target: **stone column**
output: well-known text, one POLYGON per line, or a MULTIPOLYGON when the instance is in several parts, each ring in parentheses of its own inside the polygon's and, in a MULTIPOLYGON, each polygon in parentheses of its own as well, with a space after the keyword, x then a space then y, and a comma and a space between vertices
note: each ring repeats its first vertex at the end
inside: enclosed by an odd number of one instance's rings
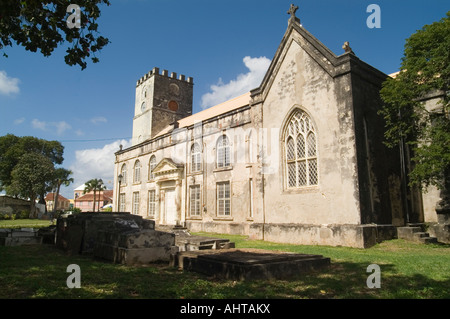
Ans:
POLYGON ((155 198, 155 224, 159 224, 160 222, 161 215, 160 210, 160 185, 157 181, 156 183, 155 198))
POLYGON ((179 225, 181 220, 181 198, 182 200, 181 192, 182 186, 181 188, 182 183, 181 179, 177 179, 176 181, 175 196, 175 200, 177 215, 176 224, 179 225))

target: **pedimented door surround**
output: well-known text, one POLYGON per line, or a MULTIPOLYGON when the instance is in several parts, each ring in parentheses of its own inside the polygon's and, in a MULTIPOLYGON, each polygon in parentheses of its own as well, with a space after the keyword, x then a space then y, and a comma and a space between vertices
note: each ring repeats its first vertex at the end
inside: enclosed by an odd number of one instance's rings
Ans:
POLYGON ((152 172, 154 176, 156 184, 156 222, 159 224, 166 224, 170 225, 179 224, 181 220, 182 183, 184 166, 183 164, 178 164, 168 158, 163 158, 155 167, 152 172))

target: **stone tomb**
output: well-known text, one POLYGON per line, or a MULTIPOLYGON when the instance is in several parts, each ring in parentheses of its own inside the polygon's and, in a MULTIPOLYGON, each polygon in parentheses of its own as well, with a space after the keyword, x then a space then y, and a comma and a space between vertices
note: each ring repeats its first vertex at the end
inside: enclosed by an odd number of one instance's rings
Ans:
POLYGON ((158 231, 153 229, 131 229, 133 230, 112 231, 104 230, 98 232, 97 241, 94 250, 94 257, 105 259, 115 263, 119 263, 128 265, 145 264, 161 261, 169 261, 172 255, 179 251, 175 245, 175 235, 170 233, 158 231))
POLYGON ((144 219, 140 216, 123 213, 81 213, 81 214, 58 219, 56 245, 68 252, 78 254, 90 254, 97 258, 128 265, 145 264, 161 261, 166 262, 183 270, 194 271, 221 278, 236 280, 261 279, 279 279, 288 278, 300 273, 328 266, 331 260, 320 255, 299 254, 255 249, 235 249, 234 244, 225 239, 192 235, 185 229, 172 229, 168 231, 155 230, 154 221, 144 219))
POLYGON ((116 263, 121 263, 129 265, 134 264, 140 264, 161 261, 169 261, 171 255, 177 251, 174 234, 155 230, 154 221, 144 219, 140 216, 127 213, 81 213, 76 215, 70 215, 66 218, 59 218, 57 224, 56 245, 71 254, 87 254, 116 263))
POLYGON ((320 255, 300 254, 257 249, 224 249, 222 250, 203 250, 179 252, 175 258, 173 266, 178 266, 179 269, 194 271, 219 278, 235 280, 274 279, 286 279, 296 275, 329 266, 330 264, 330 259, 320 255))
POLYGON ((0 246, 15 246, 28 245, 41 244, 43 240, 43 237, 39 235, 38 230, 31 228, 22 228, 20 229, 0 229, 0 246))
POLYGON ((178 247, 179 251, 191 251, 213 249, 221 249, 234 248, 235 244, 229 241, 229 239, 220 238, 204 236, 192 235, 186 228, 174 226, 171 230, 166 230, 175 234, 175 245, 178 247))

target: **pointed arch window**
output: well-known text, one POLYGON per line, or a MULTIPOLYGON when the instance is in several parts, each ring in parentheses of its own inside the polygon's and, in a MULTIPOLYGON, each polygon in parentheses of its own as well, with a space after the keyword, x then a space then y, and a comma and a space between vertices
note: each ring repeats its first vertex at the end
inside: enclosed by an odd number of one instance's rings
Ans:
POLYGON ((285 166, 285 184, 287 188, 300 188, 310 186, 318 185, 318 173, 317 140, 315 127, 309 116, 301 110, 298 109, 293 112, 286 126, 284 134, 285 166))
POLYGON ((217 144, 217 168, 221 168, 230 166, 231 164, 231 154, 230 143, 228 137, 225 135, 223 135, 219 137, 217 144))
POLYGON ((133 179, 133 183, 140 183, 141 181, 141 164, 139 160, 136 160, 135 164, 134 165, 133 179))
POLYGON ((149 180, 153 180, 154 178, 153 170, 156 166, 156 158, 153 154, 153 156, 151 156, 149 163, 149 180))
POLYGON ((201 171, 201 145, 200 147, 199 143, 194 143, 191 148, 191 172, 197 172, 201 171))

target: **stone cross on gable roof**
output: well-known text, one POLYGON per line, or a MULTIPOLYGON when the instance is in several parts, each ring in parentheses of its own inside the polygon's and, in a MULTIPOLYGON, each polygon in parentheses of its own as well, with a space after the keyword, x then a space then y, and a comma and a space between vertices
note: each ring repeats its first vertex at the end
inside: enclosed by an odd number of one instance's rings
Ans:
POLYGON ((295 17, 295 14, 298 9, 298 6, 294 6, 294 4, 291 4, 289 9, 287 13, 291 15, 291 17, 295 17))
POLYGON ((288 9, 287 14, 290 14, 291 17, 290 17, 289 21, 293 20, 298 22, 299 23, 300 23, 300 19, 296 17, 296 15, 295 14, 298 9, 298 6, 294 6, 294 4, 291 4, 289 10, 288 9))

